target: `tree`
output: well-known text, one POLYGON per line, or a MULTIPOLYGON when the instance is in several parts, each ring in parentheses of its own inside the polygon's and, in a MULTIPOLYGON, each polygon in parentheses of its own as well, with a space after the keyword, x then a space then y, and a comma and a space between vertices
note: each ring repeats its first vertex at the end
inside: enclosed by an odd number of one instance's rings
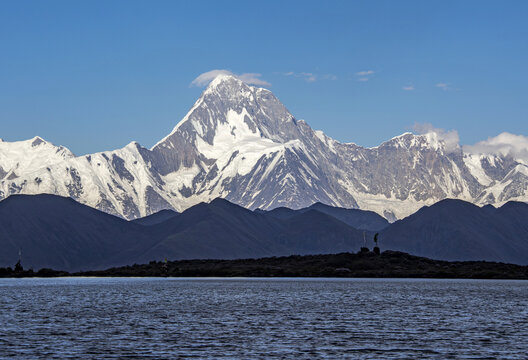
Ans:
POLYGON ((15 265, 15 270, 14 268, 15 273, 20 273, 24 271, 23 266, 21 264, 21 260, 22 252, 20 248, 18 253, 19 257, 17 263, 15 265))
POLYGON ((378 246, 378 239, 379 233, 376 233, 374 237, 375 246, 373 250, 374 252, 375 253, 379 255, 380 253, 380 248, 378 246))
POLYGON ((365 231, 363 231, 363 245, 360 249, 360 253, 368 253, 369 251, 368 246, 367 248, 367 243, 365 235, 365 231))
POLYGON ((15 265, 15 269, 13 270, 17 273, 20 273, 24 271, 23 268, 22 264, 21 266, 21 262, 19 259, 18 261, 15 265))

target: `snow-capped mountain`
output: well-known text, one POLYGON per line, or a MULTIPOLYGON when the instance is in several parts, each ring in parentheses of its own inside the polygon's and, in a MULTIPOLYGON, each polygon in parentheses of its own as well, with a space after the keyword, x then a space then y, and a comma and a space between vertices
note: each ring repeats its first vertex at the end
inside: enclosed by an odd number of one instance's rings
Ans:
POLYGON ((233 76, 220 75, 212 82, 187 114, 171 133, 149 150, 134 142, 121 149, 76 157, 67 148, 55 146, 39 138, 18 142, 0 142, 0 200, 14 193, 32 194, 47 193, 68 196, 103 211, 132 219, 169 208, 181 211, 197 203, 222 197, 246 207, 269 209, 280 206, 299 208, 320 202, 335 206, 373 210, 391 220, 407 216, 423 206, 432 204, 444 198, 456 198, 480 204, 501 204, 510 200, 528 201, 528 165, 510 155, 493 155, 464 152, 461 147, 447 142, 434 131, 424 135, 404 134, 373 148, 366 148, 350 143, 341 143, 310 127, 306 122, 296 119, 269 90, 249 86, 233 76))

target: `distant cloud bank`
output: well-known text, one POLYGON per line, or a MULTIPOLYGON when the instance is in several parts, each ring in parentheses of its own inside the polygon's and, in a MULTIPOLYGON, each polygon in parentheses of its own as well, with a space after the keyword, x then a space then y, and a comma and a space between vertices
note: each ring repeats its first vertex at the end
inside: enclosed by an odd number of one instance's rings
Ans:
POLYGON ((473 145, 466 145, 463 147, 465 152, 476 154, 510 155, 517 159, 521 159, 526 162, 528 162, 528 136, 517 135, 506 132, 503 132, 497 136, 488 138, 473 145))
MULTIPOLYGON (((494 137, 490 137, 486 140, 481 141, 473 145, 463 145, 462 148, 465 153, 477 155, 498 155, 505 156, 509 155, 516 159, 524 162, 528 164, 528 136, 512 134, 507 132, 504 132, 494 137)), ((446 150, 453 151, 459 147, 459 135, 457 130, 448 130, 437 128, 428 123, 418 123, 413 126, 413 131, 418 134, 426 134, 433 133, 437 135, 439 139, 444 141, 446 145, 446 150)))

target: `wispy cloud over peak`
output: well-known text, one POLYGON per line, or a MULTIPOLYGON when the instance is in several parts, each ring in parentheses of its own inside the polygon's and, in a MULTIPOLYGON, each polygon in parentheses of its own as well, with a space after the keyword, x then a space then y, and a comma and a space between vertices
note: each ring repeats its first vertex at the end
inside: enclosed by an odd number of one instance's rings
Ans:
POLYGON ((429 135, 433 134, 435 137, 444 142, 446 151, 451 152, 459 148, 459 135, 457 130, 447 130, 439 128, 435 128, 432 124, 428 123, 415 123, 413 127, 414 132, 420 135, 429 135))
POLYGON ((190 86, 197 87, 202 87, 207 85, 214 79, 219 75, 230 75, 236 77, 242 81, 247 84, 253 85, 266 86, 271 86, 271 84, 260 77, 263 76, 259 73, 248 73, 236 74, 229 70, 221 69, 213 70, 201 74, 197 77, 191 82, 190 86))

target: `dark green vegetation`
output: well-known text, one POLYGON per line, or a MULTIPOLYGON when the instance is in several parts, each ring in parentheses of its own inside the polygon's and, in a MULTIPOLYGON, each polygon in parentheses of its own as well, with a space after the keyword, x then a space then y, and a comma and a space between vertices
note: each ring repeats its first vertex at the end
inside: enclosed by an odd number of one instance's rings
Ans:
POLYGON ((370 277, 379 278, 383 277, 396 278, 467 278, 490 279, 528 279, 528 266, 481 261, 471 262, 451 262, 434 260, 393 251, 386 251, 378 255, 372 252, 346 253, 323 255, 316 255, 276 257, 256 259, 220 260, 188 260, 168 262, 153 262, 143 265, 136 265, 110 269, 102 271, 88 272, 81 274, 88 276, 163 276, 186 277, 370 277))
POLYGON ((44 269, 36 273, 30 272, 16 273, 12 270, 0 269, 0 277, 63 276, 133 277, 323 277, 416 278, 463 278, 486 279, 528 279, 528 266, 480 261, 452 262, 434 260, 410 255, 402 252, 386 251, 378 255, 372 252, 363 252, 354 253, 344 253, 325 255, 316 255, 275 257, 255 259, 219 260, 208 260, 152 261, 148 264, 111 268, 106 270, 82 272, 71 274, 44 269))
POLYGON ((43 268, 36 272, 32 269, 26 270, 25 271, 19 259, 19 261, 15 264, 14 269, 10 267, 4 268, 0 268, 0 278, 12 278, 41 277, 53 277, 68 276, 69 273, 62 271, 58 271, 50 269, 43 268))
POLYGON ((0 268, 0 278, 18 278, 39 277, 44 278, 49 277, 53 277, 72 276, 68 272, 52 270, 52 269, 43 268, 35 272, 33 269, 18 271, 16 271, 10 267, 5 268, 0 268))

